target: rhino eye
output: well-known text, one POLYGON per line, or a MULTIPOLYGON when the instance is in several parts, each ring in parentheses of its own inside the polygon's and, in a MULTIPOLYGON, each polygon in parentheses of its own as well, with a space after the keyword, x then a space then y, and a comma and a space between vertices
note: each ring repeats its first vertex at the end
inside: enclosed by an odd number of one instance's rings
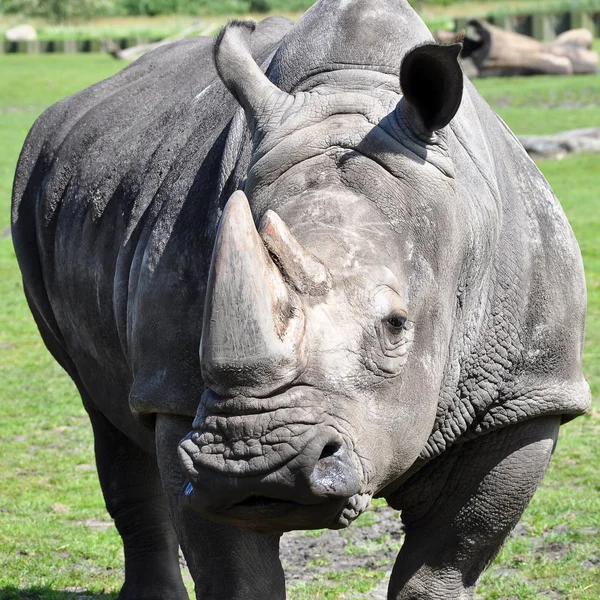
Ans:
POLYGON ((405 314, 398 313, 394 313, 387 318, 386 323, 388 327, 392 333, 397 334, 401 333, 407 318, 405 314))

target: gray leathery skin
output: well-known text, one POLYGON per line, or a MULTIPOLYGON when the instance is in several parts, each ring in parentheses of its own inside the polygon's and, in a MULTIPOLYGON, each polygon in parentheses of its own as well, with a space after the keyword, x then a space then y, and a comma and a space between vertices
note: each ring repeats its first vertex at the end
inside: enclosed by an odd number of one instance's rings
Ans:
POLYGON ((283 19, 231 24, 216 41, 197 38, 158 48, 113 77, 52 106, 38 119, 27 139, 17 168, 13 198, 13 237, 28 300, 47 347, 77 384, 94 427, 98 468, 107 506, 125 542, 126 580, 120 598, 184 598, 175 549, 180 541, 201 599, 285 598, 284 577, 278 557, 278 534, 288 529, 348 526, 377 494, 402 511, 408 533, 390 582, 389 598, 471 598, 478 578, 518 520, 545 471, 562 422, 586 411, 590 394, 580 368, 586 299, 581 257, 569 225, 550 188, 518 142, 457 69, 456 47, 433 47, 430 32, 402 0, 320 0, 295 26, 283 19))

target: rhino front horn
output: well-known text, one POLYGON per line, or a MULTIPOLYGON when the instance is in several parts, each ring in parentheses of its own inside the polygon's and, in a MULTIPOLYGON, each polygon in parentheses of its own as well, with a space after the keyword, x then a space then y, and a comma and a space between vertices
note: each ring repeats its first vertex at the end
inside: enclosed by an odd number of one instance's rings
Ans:
POLYGON ((237 394, 264 396, 293 381, 305 365, 304 338, 304 317, 297 294, 286 284, 281 273, 270 257, 256 229, 247 198, 243 192, 237 190, 229 200, 222 215, 214 246, 205 302, 200 352, 202 374, 205 384, 218 394, 229 396, 237 394))

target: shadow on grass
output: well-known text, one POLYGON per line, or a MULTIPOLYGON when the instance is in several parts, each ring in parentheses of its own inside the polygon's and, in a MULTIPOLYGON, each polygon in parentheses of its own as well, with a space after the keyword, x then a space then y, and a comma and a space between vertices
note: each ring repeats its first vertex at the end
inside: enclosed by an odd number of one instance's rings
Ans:
POLYGON ((112 600, 116 598, 116 594, 97 593, 84 589, 80 591, 58 591, 48 587, 17 588, 12 586, 0 588, 0 600, 112 600))

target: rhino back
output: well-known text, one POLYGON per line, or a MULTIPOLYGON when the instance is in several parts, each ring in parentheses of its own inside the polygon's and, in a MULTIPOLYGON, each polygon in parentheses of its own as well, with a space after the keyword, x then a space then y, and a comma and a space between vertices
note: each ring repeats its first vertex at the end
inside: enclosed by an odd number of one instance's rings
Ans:
MULTIPOLYGON (((188 365, 194 356, 196 366, 202 307, 202 285, 206 276, 223 190, 238 187, 234 168, 249 155, 249 143, 236 101, 220 82, 212 61, 212 38, 193 38, 155 49, 116 75, 53 105, 37 120, 26 141, 18 166, 13 193, 13 237, 28 299, 48 345, 54 347, 53 353, 90 396, 105 396, 103 410, 119 421, 127 404, 124 400, 139 370, 140 345, 149 344, 155 355, 168 346, 181 354, 168 357, 174 362, 188 365)), ((290 26, 286 19, 270 19, 258 27, 253 37, 253 55, 263 63, 290 26)), ((172 410, 185 414, 187 408, 173 405, 172 410)), ((199 381, 188 381, 188 386, 201 385, 199 381)))

